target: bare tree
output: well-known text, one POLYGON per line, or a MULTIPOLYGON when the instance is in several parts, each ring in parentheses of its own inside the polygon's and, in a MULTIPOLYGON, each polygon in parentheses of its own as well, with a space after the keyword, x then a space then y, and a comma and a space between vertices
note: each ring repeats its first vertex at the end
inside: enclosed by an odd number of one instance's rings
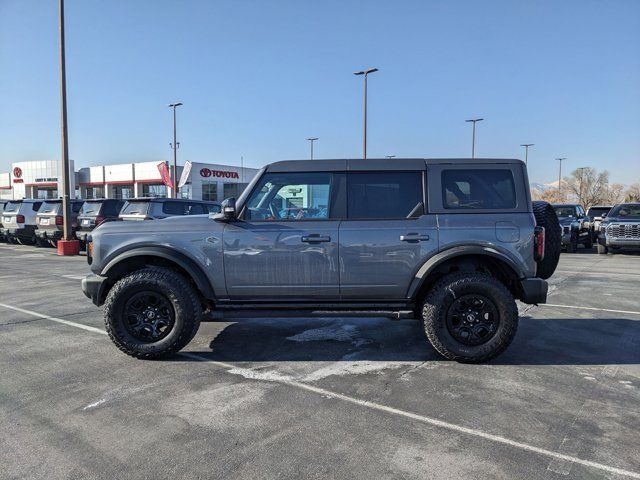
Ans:
POLYGON ((607 194, 605 198, 603 198, 603 204, 613 205, 624 201, 625 195, 625 187, 623 184, 615 183, 608 186, 607 194))
POLYGON ((605 171, 598 173, 593 167, 585 167, 574 170, 569 177, 565 177, 566 187, 572 197, 574 197, 578 202, 586 208, 601 203, 606 200, 609 193, 609 171, 605 171))
POLYGON ((640 183, 634 183, 629 187, 625 193, 624 201, 629 202, 640 202, 640 183))

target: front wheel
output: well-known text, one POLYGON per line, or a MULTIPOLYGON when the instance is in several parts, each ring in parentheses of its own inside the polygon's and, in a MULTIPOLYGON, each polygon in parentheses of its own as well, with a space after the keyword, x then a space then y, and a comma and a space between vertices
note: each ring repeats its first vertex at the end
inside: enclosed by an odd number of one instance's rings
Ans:
POLYGON ((578 249, 578 236, 577 232, 573 232, 571 235, 570 242, 567 248, 567 250, 571 253, 577 253, 578 249))
POLYGON ((608 253, 608 249, 607 247, 603 245, 597 244, 597 253, 602 255, 606 255, 608 253))
POLYGON ((153 359, 165 357, 175 353, 187 345, 197 332, 202 316, 201 303, 194 289, 184 277, 171 269, 155 267, 149 267, 134 272, 120 279, 112 288, 107 297, 104 309, 104 320, 107 333, 118 348, 128 355, 143 359, 153 359))
POLYGON ((502 353, 511 343, 516 333, 518 324, 518 312, 514 298, 507 288, 490 274, 477 273, 456 273, 445 276, 430 290, 423 304, 422 315, 425 332, 431 344, 445 358, 465 363, 480 363, 491 359, 502 353))

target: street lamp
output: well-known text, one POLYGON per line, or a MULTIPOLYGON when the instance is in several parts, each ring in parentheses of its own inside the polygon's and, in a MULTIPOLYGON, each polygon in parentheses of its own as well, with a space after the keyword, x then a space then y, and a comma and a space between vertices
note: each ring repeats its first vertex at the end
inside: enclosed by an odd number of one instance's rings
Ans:
POLYGON ((173 150, 173 167, 172 171, 173 185, 173 198, 178 198, 178 190, 177 167, 177 149, 179 145, 176 139, 176 108, 183 105, 181 102, 175 102, 168 105, 168 107, 173 108, 173 142, 171 146, 173 150))
POLYGON ((78 254, 75 250, 71 236, 70 201, 70 181, 69 164, 68 141, 67 118, 66 77, 65 38, 64 15, 64 0, 59 0, 59 34, 60 42, 59 47, 60 69, 61 116, 61 138, 62 156, 61 160, 62 174, 62 197, 63 219, 63 235, 60 247, 57 251, 62 255, 78 254))
POLYGON ((466 122, 470 122, 473 124, 472 137, 472 154, 471 158, 475 158, 475 141, 476 123, 485 120, 482 118, 479 118, 475 119, 468 119, 464 121, 466 122))
POLYGON ((525 164, 528 164, 528 151, 529 147, 536 145, 534 144, 521 144, 520 146, 526 147, 525 148, 525 164))
POLYGON ((563 158, 556 158, 557 161, 559 161, 559 168, 558 187, 558 201, 561 201, 561 186, 562 166, 562 162, 568 158, 564 157, 561 157, 563 158))
POLYGON ((314 145, 314 141, 318 140, 319 137, 312 137, 305 139, 308 140, 310 143, 310 159, 313 160, 313 154, 314 150, 313 149, 314 145))
POLYGON ((376 68, 372 68, 362 71, 354 72, 354 75, 364 75, 364 111, 363 146, 363 159, 366 159, 367 147, 367 82, 368 74, 373 73, 379 70, 376 68))

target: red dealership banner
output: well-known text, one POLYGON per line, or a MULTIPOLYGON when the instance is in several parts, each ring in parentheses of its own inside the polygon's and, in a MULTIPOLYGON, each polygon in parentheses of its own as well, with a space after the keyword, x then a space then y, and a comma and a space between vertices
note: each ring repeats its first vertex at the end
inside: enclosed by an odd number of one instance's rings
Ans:
POLYGON ((173 181, 172 181, 168 166, 165 162, 160 162, 157 166, 164 184, 172 189, 173 189, 173 181))

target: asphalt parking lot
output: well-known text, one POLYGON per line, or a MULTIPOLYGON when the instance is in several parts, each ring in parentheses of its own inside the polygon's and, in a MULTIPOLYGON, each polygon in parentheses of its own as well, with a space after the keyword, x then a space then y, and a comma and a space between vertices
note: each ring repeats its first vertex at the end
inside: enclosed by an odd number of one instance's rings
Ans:
POLYGON ((89 271, 84 257, 58 258, 53 250, 0 244, 0 451, 0 478, 366 478, 640 478, 640 255, 563 254, 552 283, 548 306, 522 307, 520 328, 515 341, 504 355, 486 365, 464 365, 442 360, 429 346, 417 322, 412 320, 360 319, 269 319, 206 322, 184 353, 165 361, 138 361, 119 352, 104 333, 100 311, 80 291, 80 278, 89 271))

